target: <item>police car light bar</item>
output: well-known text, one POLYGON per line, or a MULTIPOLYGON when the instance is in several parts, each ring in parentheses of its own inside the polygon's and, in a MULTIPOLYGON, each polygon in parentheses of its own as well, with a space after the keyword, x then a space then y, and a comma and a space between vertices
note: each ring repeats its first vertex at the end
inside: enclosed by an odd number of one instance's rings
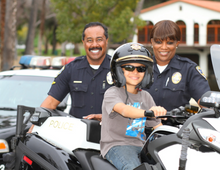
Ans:
POLYGON ((67 58, 65 57, 54 57, 52 61, 52 65, 51 63, 52 68, 56 69, 60 69, 65 65, 67 64, 67 58))
POLYGON ((69 63, 75 59, 77 57, 69 57, 67 63, 69 63))
POLYGON ((37 56, 36 56, 32 58, 30 62, 30 67, 35 68, 41 68, 46 69, 50 68, 51 64, 51 57, 37 56))
POLYGON ((50 69, 48 68, 56 69, 60 69, 65 65, 69 63, 75 59, 77 57, 68 57, 68 58, 63 56, 57 57, 53 57, 53 60, 52 57, 41 56, 25 55, 21 57, 19 63, 22 67, 23 69, 26 68, 35 68, 50 69))
POLYGON ((23 55, 25 56, 21 56, 19 63, 21 66, 22 64, 22 68, 27 68, 31 65, 30 64, 31 59, 35 56, 31 55, 23 55))

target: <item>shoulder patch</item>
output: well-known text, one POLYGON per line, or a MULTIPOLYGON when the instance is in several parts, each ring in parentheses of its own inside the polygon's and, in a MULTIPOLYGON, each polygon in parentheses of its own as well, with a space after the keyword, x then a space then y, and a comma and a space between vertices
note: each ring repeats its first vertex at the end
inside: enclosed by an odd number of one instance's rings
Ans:
POLYGON ((113 83, 111 72, 109 71, 107 74, 106 79, 109 85, 112 85, 113 83))
POLYGON ((65 64, 58 73, 56 77, 61 74, 64 69, 65 69, 65 64))
POLYGON ((207 79, 200 67, 201 66, 196 66, 196 70, 207 80, 207 79))

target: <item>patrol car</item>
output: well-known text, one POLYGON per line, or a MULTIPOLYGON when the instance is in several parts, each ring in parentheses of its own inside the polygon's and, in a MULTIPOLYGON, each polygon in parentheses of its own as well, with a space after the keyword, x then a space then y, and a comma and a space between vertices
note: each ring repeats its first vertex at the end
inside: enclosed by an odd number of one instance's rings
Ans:
MULTIPOLYGON (((15 135, 16 123, 17 105, 24 105, 34 107, 39 107, 40 105, 47 96, 47 94, 54 79, 59 73, 59 69, 64 65, 73 60, 75 58, 71 58, 61 57, 55 57, 52 61, 51 57, 33 56, 22 56, 19 62, 21 69, 17 70, 12 70, 0 72, 0 135, 0 167, 3 166, 2 154, 6 153, 11 151, 10 140, 15 135)), ((62 110, 68 114, 71 106, 71 101, 68 95, 60 104, 57 109, 62 110)), ((28 130, 31 124, 25 129, 28 130)))

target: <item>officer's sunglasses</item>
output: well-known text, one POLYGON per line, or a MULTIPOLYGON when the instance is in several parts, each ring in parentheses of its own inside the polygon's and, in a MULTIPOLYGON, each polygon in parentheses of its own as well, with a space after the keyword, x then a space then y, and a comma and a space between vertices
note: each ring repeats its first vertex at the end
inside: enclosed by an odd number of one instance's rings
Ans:
POLYGON ((120 67, 123 68, 127 71, 133 72, 135 69, 136 68, 138 72, 145 72, 146 71, 146 67, 142 66, 134 67, 136 66, 129 65, 125 65, 120 67))

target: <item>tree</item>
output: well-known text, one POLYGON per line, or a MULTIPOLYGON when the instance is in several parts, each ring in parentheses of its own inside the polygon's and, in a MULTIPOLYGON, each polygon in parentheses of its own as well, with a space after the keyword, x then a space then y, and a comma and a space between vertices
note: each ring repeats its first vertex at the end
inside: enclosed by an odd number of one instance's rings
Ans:
POLYGON ((42 53, 42 42, 44 31, 45 16, 45 10, 46 0, 43 0, 42 4, 41 19, 40 28, 39 33, 38 48, 38 54, 41 55, 42 53))
MULTIPOLYGON (((134 17, 138 17, 141 12, 142 8, 143 8, 144 0, 139 0, 138 4, 137 5, 134 13, 134 17)), ((134 35, 134 33, 137 28, 137 24, 135 22, 133 25, 133 29, 131 30, 133 30, 130 34, 129 39, 132 39, 134 35)))
POLYGON ((34 48, 33 50, 34 46, 33 43, 34 45, 35 29, 35 25, 37 17, 37 2, 36 0, 32 0, 32 4, 31 17, 29 20, 28 33, 26 41, 26 45, 25 54, 33 54, 34 50, 34 48))
POLYGON ((14 58, 16 57, 16 18, 17 0, 13 0, 11 1, 6 1, 6 5, 5 22, 4 40, 3 53, 3 61, 2 59, 3 65, 2 70, 7 70, 12 67, 14 62, 14 58))
POLYGON ((0 17, 1 15, 0 24, 1 24, 0 29, 0 70, 2 70, 3 66, 3 52, 4 42, 4 38, 5 22, 6 4, 6 0, 1 0, 3 1, 0 1, 1 8, 0 6, 1 11, 0 9, 1 12, 0 17))
POLYGON ((124 41, 132 41, 128 39, 129 35, 134 32, 133 25, 141 26, 145 25, 145 22, 140 20, 139 18, 134 15, 135 8, 139 0, 113 0, 109 1, 103 0, 80 0, 82 1, 74 0, 51 0, 53 9, 56 14, 56 17, 58 22, 57 35, 58 39, 62 42, 69 41, 67 42, 79 43, 81 42, 82 34, 83 29, 86 24, 93 21, 97 21, 101 22, 106 25, 109 29, 109 38, 111 43, 116 43, 124 41))

